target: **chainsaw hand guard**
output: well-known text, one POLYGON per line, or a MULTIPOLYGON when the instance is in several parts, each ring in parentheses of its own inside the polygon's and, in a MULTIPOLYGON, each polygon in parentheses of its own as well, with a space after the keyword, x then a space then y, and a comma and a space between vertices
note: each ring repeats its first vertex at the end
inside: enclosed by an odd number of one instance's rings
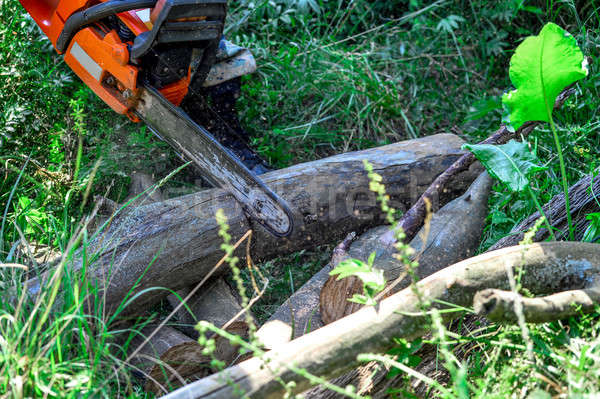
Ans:
POLYGON ((217 46, 221 38, 226 14, 226 1, 222 0, 159 0, 153 10, 151 17, 154 26, 151 31, 145 32, 136 37, 130 51, 131 59, 134 63, 143 56, 154 46, 159 44, 182 43, 189 43, 191 47, 195 47, 194 43, 203 42, 207 45, 199 47, 217 46))

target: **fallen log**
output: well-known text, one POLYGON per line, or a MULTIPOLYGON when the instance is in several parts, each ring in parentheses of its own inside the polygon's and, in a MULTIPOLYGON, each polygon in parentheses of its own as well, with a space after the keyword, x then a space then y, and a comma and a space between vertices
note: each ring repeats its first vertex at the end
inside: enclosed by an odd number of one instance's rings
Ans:
POLYGON ((196 379, 211 375, 214 371, 210 364, 211 360, 210 356, 202 355, 202 348, 198 342, 169 326, 165 326, 156 332, 150 341, 144 342, 146 338, 158 327, 154 323, 145 327, 131 340, 130 347, 134 350, 143 345, 131 362, 141 375, 146 381, 144 387, 146 391, 157 393, 169 391, 165 387, 171 385, 178 386, 185 385, 187 377, 194 375, 196 379))
MULTIPOLYGON (((240 397, 240 392, 251 398, 281 398, 286 390, 283 383, 294 393, 302 392, 311 386, 310 382, 298 373, 299 369, 324 378, 335 377, 359 364, 356 356, 362 353, 381 353, 391 348, 394 338, 414 339, 429 331, 428 315, 422 313, 419 297, 412 288, 407 288, 380 302, 377 307, 364 308, 348 316, 268 352, 181 388, 163 398, 168 399, 190 398, 203 399, 227 399, 240 397)), ((509 289, 510 284, 506 269, 511 269, 515 275, 522 269, 521 285, 534 295, 546 295, 565 290, 587 288, 597 279, 600 272, 600 248, 597 244, 574 242, 553 242, 511 247, 479 255, 448 267, 420 281, 416 286, 422 296, 431 301, 434 307, 442 309, 448 308, 441 303, 451 303, 461 307, 470 307, 477 292, 490 288, 509 289)), ((439 313, 445 322, 461 316, 463 311, 439 313)))
MULTIPOLYGON (((106 310, 113 311, 127 298, 135 297, 126 311, 135 312, 166 297, 168 290, 152 290, 137 294, 152 287, 165 287, 175 291, 201 280, 214 266, 222 256, 221 238, 216 234, 219 228, 214 217, 217 209, 222 208, 228 219, 229 231, 235 241, 249 229, 256 230, 252 254, 257 259, 266 259, 321 244, 338 241, 351 231, 361 231, 368 227, 382 223, 381 213, 374 194, 368 190, 368 178, 363 166, 363 160, 369 161, 383 178, 395 208, 402 210, 408 208, 439 173, 465 153, 460 148, 464 142, 454 135, 442 134, 357 152, 348 153, 271 172, 261 176, 267 185, 285 199, 293 210, 295 230, 287 239, 275 238, 246 217, 238 203, 225 190, 213 189, 136 208, 115 216, 109 228, 96 235, 87 248, 88 258, 95 261, 86 267, 89 278, 98 280, 98 286, 103 287, 106 310)), ((475 168, 458 176, 443 200, 452 198, 474 180, 479 169, 475 168)), ((29 281, 32 293, 39 292, 39 281, 29 281)), ((74 261, 72 267, 79 268, 80 264, 74 261)))
MULTIPOLYGON (((416 275, 420 280, 448 266, 473 255, 479 245, 487 213, 488 198, 493 180, 484 172, 462 196, 452 201, 436 212, 411 242, 410 246, 416 251, 412 258, 418 260, 419 264, 416 270, 416 275)), ((404 265, 394 257, 394 248, 383 244, 379 238, 386 226, 370 230, 361 236, 350 250, 351 257, 366 261, 372 252, 376 252, 375 263, 376 267, 382 269, 389 284, 386 290, 396 292, 410 285, 410 277, 406 274, 404 265)), ((363 306, 346 301, 355 294, 363 291, 362 282, 353 276, 338 281, 336 276, 331 276, 324 285, 320 297, 320 309, 323 322, 327 324, 356 311, 363 306)), ((376 397, 385 397, 386 390, 404 376, 386 380, 390 367, 377 362, 369 362, 354 369, 331 381, 334 385, 341 386, 353 385, 358 394, 376 397)), ((325 387, 318 386, 302 394, 307 399, 333 399, 343 396, 325 387)), ((437 353, 423 348, 420 354, 423 360, 418 369, 428 368, 427 357, 437 353)))
MULTIPOLYGON (((345 300, 354 294, 362 291, 362 283, 358 278, 350 277, 340 280, 329 276, 329 272, 343 259, 350 257, 366 261, 372 252, 376 253, 375 264, 377 268, 384 270, 387 281, 392 281, 404 273, 404 266, 394 257, 395 249, 382 243, 379 238, 382 233, 390 229, 386 226, 379 226, 364 233, 351 245, 345 254, 340 254, 340 248, 332 261, 314 276, 277 309, 271 317, 256 333, 267 348, 272 348, 314 330, 357 310, 361 306, 345 300)), ((444 267, 471 256, 478 246, 487 211, 487 199, 491 184, 491 178, 485 172, 471 186, 466 193, 447 204, 434 215, 428 228, 424 228, 410 244, 416 251, 420 264, 416 272, 420 278, 430 275, 444 267)), ((410 278, 405 277, 396 287, 396 291, 407 286, 410 278)), ((347 238, 341 247, 347 247, 350 242, 347 238)))
POLYGON ((356 235, 353 231, 333 250, 332 260, 283 303, 271 316, 268 321, 261 326, 256 333, 264 348, 271 349, 323 326, 319 313, 319 295, 324 282, 328 279, 330 271, 340 262, 348 257, 348 250, 356 235))
MULTIPOLYGON (((249 326, 242 313, 236 320, 235 316, 241 313, 242 307, 229 286, 221 276, 210 280, 196 293, 187 301, 186 306, 181 308, 175 315, 178 329, 182 330, 185 334, 197 340, 199 336, 198 331, 194 328, 200 320, 207 321, 220 328, 224 328, 228 332, 239 336, 243 339, 248 339, 249 326)), ((215 339, 215 356, 229 365, 235 360, 238 354, 238 348, 231 345, 230 341, 218 335, 215 339)), ((169 303, 175 308, 180 303, 180 299, 173 295, 168 296, 169 303)), ((178 291, 179 298, 186 298, 192 289, 188 288, 178 291)))
MULTIPOLYGON (((600 177, 589 174, 580 180, 569 188, 570 209, 574 228, 576 240, 580 240, 589 224, 589 220, 586 219, 586 215, 593 212, 600 212, 600 177)), ((555 232, 556 240, 565 239, 569 236, 564 194, 557 194, 546 204, 542 208, 555 232)), ((501 239, 492 246, 489 250, 493 250, 515 245, 523 239, 524 232, 530 230, 541 216, 539 212, 535 212, 512 229, 509 235, 501 239)), ((548 236, 548 230, 544 227, 540 227, 533 238, 534 242, 544 241, 548 236)))
MULTIPOLYGON (((450 202, 433 215, 429 225, 423 227, 420 233, 408 244, 415 252, 411 259, 420 262, 415 272, 417 278, 422 279, 452 264, 472 256, 478 248, 487 213, 488 198, 492 183, 491 177, 485 171, 463 195, 450 202)), ((350 257, 366 262, 371 253, 375 253, 375 267, 384 271, 385 280, 394 285, 389 292, 396 292, 407 287, 412 279, 406 272, 404 264, 395 257, 395 248, 386 245, 378 239, 388 226, 383 226, 371 230, 361 236, 351 247, 349 253, 350 257)), ((347 301, 355 294, 363 293, 363 283, 359 278, 352 276, 340 280, 335 276, 330 276, 320 291, 320 316, 325 325, 359 310, 363 305, 347 301)))

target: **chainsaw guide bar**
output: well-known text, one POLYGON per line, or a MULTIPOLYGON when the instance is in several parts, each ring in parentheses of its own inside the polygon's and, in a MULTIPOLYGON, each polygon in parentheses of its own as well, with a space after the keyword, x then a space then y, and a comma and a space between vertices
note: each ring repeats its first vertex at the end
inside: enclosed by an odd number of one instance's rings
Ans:
POLYGON ((194 163, 204 174, 203 176, 215 186, 227 190, 242 206, 245 212, 275 236, 283 237, 291 235, 293 227, 292 213, 286 203, 270 189, 239 160, 224 147, 205 129, 194 122, 186 113, 171 103, 153 87, 145 85, 136 108, 135 113, 161 138, 168 143, 179 153, 194 163))

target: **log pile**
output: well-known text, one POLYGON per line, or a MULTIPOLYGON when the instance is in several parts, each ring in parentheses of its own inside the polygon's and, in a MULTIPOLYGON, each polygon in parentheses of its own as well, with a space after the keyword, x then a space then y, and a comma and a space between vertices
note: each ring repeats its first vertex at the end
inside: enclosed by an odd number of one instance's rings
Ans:
MULTIPOLYGON (((85 255, 94 262, 86 268, 90 278, 96 279, 102 290, 107 311, 138 315, 166 297, 173 310, 169 316, 142 329, 131 341, 128 362, 145 381, 145 390, 166 394, 171 388, 186 385, 166 398, 235 398, 242 390, 251 398, 280 398, 284 393, 281 381, 296 383, 288 386, 288 393, 300 393, 312 387, 298 372, 299 368, 331 380, 336 386, 354 385, 358 393, 382 397, 392 381, 383 381, 390 367, 374 361, 360 364, 356 355, 367 352, 381 352, 390 348, 395 337, 413 339, 427 333, 426 316, 421 311, 422 297, 434 302, 434 308, 445 309, 444 302, 466 307, 474 306, 478 313, 498 322, 515 323, 521 315, 529 322, 542 322, 573 314, 571 304, 576 302, 583 311, 591 311, 599 297, 600 247, 581 243, 549 243, 513 247, 540 216, 533 214, 493 247, 496 251, 475 257, 483 230, 492 180, 474 158, 460 149, 464 141, 453 135, 443 134, 336 156, 275 171, 262 176, 267 185, 286 200, 293 212, 296 229, 288 239, 274 238, 246 216, 235 200, 223 190, 213 189, 165 201, 150 177, 138 172, 132 179, 130 206, 125 209, 107 200, 105 206, 115 213, 95 236, 85 255), (233 242, 242 242, 252 230, 255 236, 248 253, 238 249, 236 256, 263 260, 346 238, 335 248, 331 261, 290 297, 256 333, 263 347, 255 350, 256 357, 242 362, 239 349, 217 334, 212 336, 217 342, 213 356, 229 367, 216 375, 209 356, 203 353, 194 327, 203 320, 245 339, 249 338, 248 309, 242 309, 238 297, 225 280, 220 237, 214 215, 219 208, 225 212, 233 242), (407 230, 418 266, 412 278, 396 255, 395 243, 372 191, 362 161, 367 160, 381 177, 393 207, 406 212, 400 223, 407 230), (364 289, 362 281, 354 276, 339 280, 329 272, 347 258, 366 260, 374 253, 375 268, 383 270, 388 284, 377 307, 364 307, 347 300, 364 289), (527 269, 521 284, 533 294, 544 298, 524 298, 509 289, 506 267, 527 269)), ((570 189, 571 206, 578 238, 587 225, 585 214, 598 210, 599 181, 588 175, 570 189)), ((552 225, 561 232, 557 237, 566 238, 564 199, 559 194, 544 207, 552 225)), ((341 395, 326 384, 306 391, 305 398, 333 398, 341 395)), ((486 141, 503 142, 515 134, 502 128, 486 141)), ((33 295, 40 291, 40 281, 33 279, 28 284, 33 295)), ((532 239, 541 242, 548 233, 543 227, 532 239)), ((461 316, 461 312, 441 314, 446 321, 461 316)), ((528 124, 518 133, 527 134, 535 124, 528 124)))
MULTIPOLYGON (((395 287, 395 292, 408 286, 410 279, 404 272, 403 264, 394 257, 395 251, 394 247, 381 241, 379 237, 389 229, 386 225, 368 230, 348 248, 346 253, 338 254, 337 258, 326 266, 276 310, 269 320, 256 332, 266 346, 271 348, 338 319, 359 309, 360 305, 346 301, 355 294, 363 291, 362 282, 353 276, 340 280, 329 276, 329 272, 342 260, 349 257, 366 261, 372 252, 376 252, 375 263, 377 268, 384 270, 386 281, 392 282, 401 276, 395 287), (297 328, 292 332, 292 324, 297 328)), ((418 275, 423 278, 447 266, 472 255, 477 248, 487 212, 487 199, 491 185, 491 178, 484 172, 463 195, 450 202, 434 215, 428 227, 424 228, 410 244, 416 250, 415 257, 419 260, 418 275)))
MULTIPOLYGON (((212 189, 181 197, 138 207, 114 216, 109 228, 96 235, 87 250, 88 259, 95 259, 88 269, 90 278, 95 278, 104 289, 105 307, 112 312, 126 298, 136 297, 124 311, 135 314, 167 296, 167 290, 156 290, 137 296, 135 294, 152 287, 164 287, 175 291, 196 283, 209 273, 222 256, 221 238, 216 234, 219 228, 214 218, 217 209, 223 209, 228 219, 229 231, 235 241, 251 229, 256 233, 251 255, 256 259, 266 259, 322 244, 338 241, 351 231, 360 231, 382 223, 381 213, 374 194, 368 190, 368 179, 362 160, 368 160, 382 177, 390 195, 394 208, 406 210, 441 172, 465 153, 461 149, 463 141, 455 135, 441 134, 361 151, 343 154, 271 172, 262 176, 266 184, 285 199, 293 210, 295 230, 291 237, 284 239, 275 238, 247 218, 238 204, 228 193, 219 189, 212 189)), ((482 169, 475 167, 454 177, 452 188, 441 196, 440 201, 446 202, 464 191, 482 169)), ((31 293, 39 292, 40 283, 35 279, 29 282, 31 293)))
MULTIPOLYGON (((352 244, 355 237, 350 235, 335 249, 332 261, 283 304, 258 332, 259 337, 270 352, 185 387, 166 397, 220 398, 237 397, 232 388, 243 391, 250 397, 280 398, 284 392, 281 381, 295 381, 290 393, 301 392, 309 387, 308 382, 297 374, 297 367, 331 379, 358 363, 356 358, 346 354, 363 352, 361 334, 381 338, 389 335, 411 338, 423 333, 424 323, 415 303, 421 300, 409 289, 400 290, 410 284, 402 265, 394 257, 387 227, 370 229, 352 244), (346 299, 362 290, 362 284, 356 277, 339 280, 329 276, 329 271, 347 257, 364 260, 375 251, 375 265, 384 270, 388 279, 393 281, 383 300, 375 310, 348 303, 346 299), (404 327, 388 324, 380 330, 379 322, 386 324, 392 316, 384 307, 400 296, 404 297, 388 309, 400 310, 398 322, 404 327), (382 319, 368 321, 363 324, 353 315, 373 312, 382 319), (406 328, 405 335, 389 332, 395 328, 406 328), (327 330, 331 326, 337 326, 336 332, 327 330), (355 327, 356 334, 345 335, 355 327)), ((446 267, 472 255, 477 248, 482 231, 491 179, 483 173, 467 192, 435 213, 431 220, 417 212, 408 214, 412 230, 416 219, 425 219, 426 223, 411 243, 421 266, 417 270, 417 277, 426 279, 416 285, 428 300, 442 300, 462 306, 475 305, 478 312, 498 321, 515 322, 516 318, 512 311, 514 303, 521 302, 527 321, 542 322, 573 314, 569 303, 578 303, 584 311, 591 311, 599 296, 596 284, 600 263, 599 251, 593 245, 574 243, 557 243, 508 248, 492 255, 471 258, 447 268, 446 267), (523 286, 535 295, 548 295, 540 299, 522 298, 514 292, 498 290, 509 288, 505 267, 523 267, 535 274, 523 286), (562 280, 562 284, 552 284, 552 279, 562 280), (485 289, 487 285, 494 286, 494 290, 485 289), (568 253, 579 251, 574 257, 568 253), (553 272, 548 263, 555 265, 553 272)), ((374 397, 385 397, 380 383, 388 370, 373 361, 333 381, 338 386, 355 385, 359 394, 372 394, 374 386, 379 385, 374 397)), ((595 188, 589 177, 571 189, 575 212, 579 212, 577 230, 580 235, 585 227, 584 213, 595 209, 590 198, 594 198, 595 188), (581 195, 584 184, 591 188, 591 197, 581 195)), ((443 185, 438 177, 431 186, 436 193, 429 191, 420 199, 435 200, 453 174, 463 170, 474 160, 463 157, 455 163, 442 175, 443 185)), ((558 195, 546 209, 555 226, 564 225, 564 203, 558 195), (551 213, 553 207, 559 211, 551 213)), ((308 398, 331 398, 341 396, 319 386, 303 395, 308 398)), ((501 142, 509 135, 502 128, 492 139, 501 142)), ((514 232, 522 232, 538 218, 533 216, 514 232)), ((545 234, 542 230, 534 240, 541 240, 545 234)), ((369 348, 380 343, 363 343, 369 348)), ((444 314, 447 320, 457 316, 444 314)), ((529 124, 525 135, 535 124, 529 124)), ((442 205, 434 203, 434 211, 442 205)))
MULTIPOLYGON (((427 315, 421 312, 421 300, 414 290, 407 288, 379 302, 378 307, 365 307, 352 314, 319 329, 280 346, 261 356, 250 359, 216 374, 190 384, 164 397, 166 399, 192 398, 199 399, 238 399, 240 390, 249 398, 282 398, 287 389, 293 393, 299 393, 311 387, 310 382, 298 373, 299 369, 324 378, 336 377, 359 364, 358 355, 362 353, 383 353, 392 347, 394 338, 414 339, 426 333, 428 328, 427 315), (285 386, 281 381, 289 382, 285 386)), ((520 267, 524 270, 521 280, 522 287, 534 295, 549 295, 568 290, 583 290, 593 288, 600 273, 600 248, 597 244, 574 242, 553 242, 510 247, 476 256, 450 266, 420 281, 417 285, 417 291, 430 300, 435 301, 433 306, 440 309, 447 308, 440 303, 451 303, 464 308, 472 306, 474 297, 478 292, 491 288, 510 290, 510 284, 507 268, 515 274, 520 267)), ((440 312, 445 321, 461 316, 463 312, 440 312)))

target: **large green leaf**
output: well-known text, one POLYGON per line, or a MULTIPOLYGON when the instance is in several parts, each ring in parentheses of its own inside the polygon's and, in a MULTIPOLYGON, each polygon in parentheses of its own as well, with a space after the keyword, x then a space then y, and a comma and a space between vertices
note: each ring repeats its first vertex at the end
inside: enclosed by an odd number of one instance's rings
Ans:
POLYGON ((470 150, 474 155, 484 166, 490 175, 507 185, 514 192, 521 191, 529 185, 529 178, 539 171, 547 169, 536 164, 537 158, 533 153, 529 151, 527 143, 523 143, 512 140, 506 144, 502 145, 481 144, 475 145, 464 144, 463 148, 470 150))
POLYGON ((509 73, 511 81, 517 89, 503 95, 502 101, 508 112, 504 118, 510 128, 517 129, 527 121, 544 121, 549 122, 554 103, 558 95, 564 88, 587 75, 587 67, 583 55, 575 40, 570 34, 554 23, 548 23, 543 28, 538 36, 531 36, 525 39, 517 48, 511 59, 509 73))

